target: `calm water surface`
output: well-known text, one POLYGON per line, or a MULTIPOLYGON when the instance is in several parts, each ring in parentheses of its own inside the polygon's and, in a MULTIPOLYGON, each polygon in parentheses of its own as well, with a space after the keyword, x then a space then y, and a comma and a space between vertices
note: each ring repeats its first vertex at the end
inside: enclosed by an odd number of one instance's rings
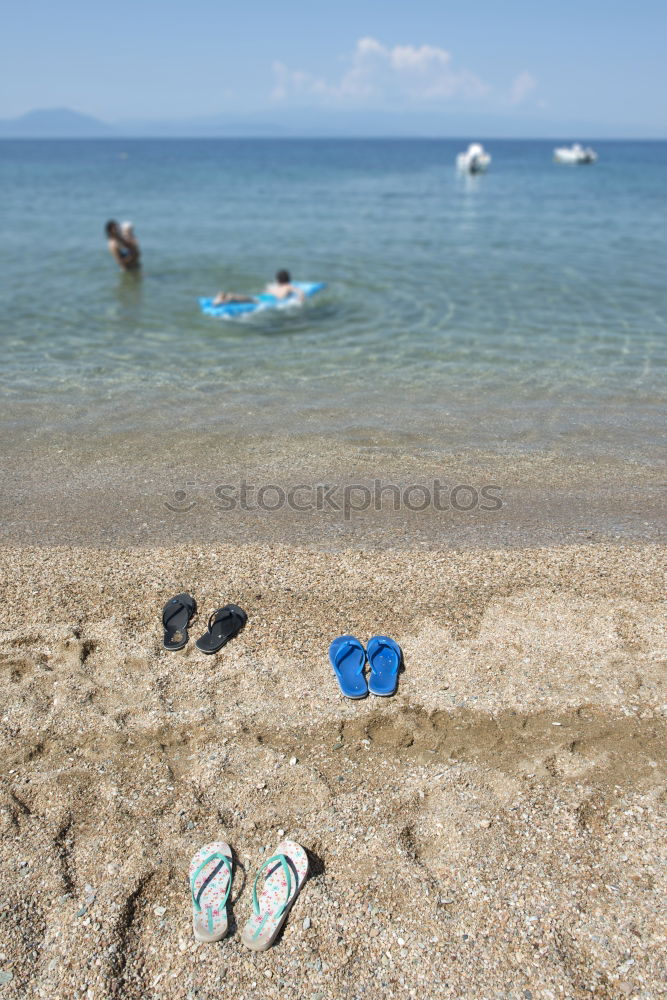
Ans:
POLYGON ((452 162, 464 143, 448 141, 112 141, 0 142, 2 312, 0 318, 5 439, 67 431, 94 436, 172 427, 199 429, 232 427, 239 433, 322 431, 350 437, 405 431, 445 449, 537 450, 556 446, 565 453, 651 460, 658 446, 666 361, 667 143, 596 143, 601 159, 594 167, 569 168, 551 163, 552 142, 488 142, 494 160, 487 176, 457 177, 452 162), (302 309, 227 322, 200 315, 196 298, 223 288, 246 293, 258 291, 278 267, 288 267, 297 279, 327 281, 328 289, 302 309), (102 226, 108 217, 133 220, 143 249, 143 276, 120 275, 106 250, 102 226))

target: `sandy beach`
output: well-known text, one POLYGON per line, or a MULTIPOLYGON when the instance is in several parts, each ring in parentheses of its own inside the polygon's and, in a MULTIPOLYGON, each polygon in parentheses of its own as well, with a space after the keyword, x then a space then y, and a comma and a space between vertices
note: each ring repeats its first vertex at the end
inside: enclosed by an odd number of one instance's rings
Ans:
POLYGON ((5 88, 0 88, 0 397, 0 1000, 667 1000, 667 707, 665 453, 667 342, 667 125, 665 118, 667 5, 527 4, 282 4, 279 11, 206 1, 182 11, 149 1, 124 10, 64 3, 14 4, 3 21, 5 88), (345 698, 328 648, 349 635, 392 660, 387 694, 345 698), (185 591, 197 602, 185 645, 166 649, 162 609, 185 591), (212 656, 195 646, 227 605, 238 631, 212 656))
POLYGON ((664 995, 665 798, 664 551, 655 546, 594 545, 457 551, 324 551, 275 545, 203 547, 197 543, 169 548, 4 547, 0 552, 4 606, 2 636, 0 972, 2 997, 59 1000, 266 998, 404 997, 529 1000, 590 997, 653 1000, 664 995), (266 954, 251 954, 240 942, 257 867, 284 834, 310 851, 311 877, 294 905, 279 942, 266 954), (361 638, 388 632, 403 646, 405 665, 396 697, 350 702, 341 697, 327 660, 328 641, 344 631, 361 638), (225 839, 236 852, 230 935, 217 945, 199 945, 192 938, 186 869, 200 845, 225 839), (206 658, 193 647, 210 611, 231 600, 247 609, 246 629, 218 655, 206 658), (163 602, 182 589, 195 595, 200 609, 186 650, 163 651, 160 618, 163 602))

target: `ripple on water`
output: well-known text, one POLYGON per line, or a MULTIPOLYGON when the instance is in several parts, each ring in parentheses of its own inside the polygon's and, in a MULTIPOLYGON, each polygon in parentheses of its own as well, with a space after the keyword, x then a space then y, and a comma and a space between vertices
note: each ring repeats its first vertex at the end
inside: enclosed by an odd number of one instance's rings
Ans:
POLYGON ((216 420, 242 413, 247 432, 264 425, 270 402, 274 424, 297 431, 305 411, 312 425, 346 434, 363 419, 388 431, 432 426, 434 413, 468 415, 456 433, 466 446, 531 439, 544 445, 578 420, 607 449, 610 425, 637 421, 633 447, 654 443, 650 414, 662 397, 667 337, 663 266, 667 241, 666 210, 660 196, 667 151, 666 144, 606 144, 594 171, 566 171, 553 167, 548 143, 497 143, 488 177, 458 178, 452 167, 456 144, 444 142, 158 142, 133 142, 130 156, 120 160, 116 143, 4 143, 0 167, 0 191, 9 196, 1 263, 6 289, 2 321, 3 388, 12 403, 9 425, 71 425, 74 397, 89 434, 100 428, 164 422, 177 405, 180 419, 199 422, 202 398, 216 420), (258 290, 278 266, 289 266, 297 277, 327 280, 328 289, 302 309, 221 322, 199 314, 196 297, 222 287, 246 293, 258 290), (100 227, 109 213, 134 218, 145 253, 143 277, 116 275, 105 249, 100 227))

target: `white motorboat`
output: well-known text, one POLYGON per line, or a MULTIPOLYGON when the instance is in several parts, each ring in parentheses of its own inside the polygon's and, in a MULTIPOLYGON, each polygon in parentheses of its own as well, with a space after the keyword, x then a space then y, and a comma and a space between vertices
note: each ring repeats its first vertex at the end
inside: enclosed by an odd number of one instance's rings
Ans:
POLYGON ((554 150, 554 161, 558 163, 573 164, 591 164, 596 162, 598 158, 598 154, 590 147, 583 148, 578 142, 569 147, 559 147, 554 150))
POLYGON ((457 155, 456 160, 457 169, 464 172, 471 173, 477 173, 485 171, 491 162, 491 158, 490 154, 486 152, 481 143, 471 143, 466 151, 457 155))

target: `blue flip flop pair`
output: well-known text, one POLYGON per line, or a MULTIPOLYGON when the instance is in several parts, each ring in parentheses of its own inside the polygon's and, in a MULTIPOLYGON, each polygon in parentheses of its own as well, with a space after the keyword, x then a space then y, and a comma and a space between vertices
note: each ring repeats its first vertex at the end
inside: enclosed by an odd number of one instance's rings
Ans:
POLYGON ((402 657, 400 646, 392 639, 386 636, 375 636, 369 640, 366 650, 358 639, 350 635, 343 635, 333 641, 329 648, 329 658, 338 681, 342 694, 349 698, 358 699, 365 697, 369 691, 374 695, 386 697, 395 694, 397 687, 399 669, 402 657), (364 675, 364 667, 367 658, 370 668, 368 684, 364 675))

